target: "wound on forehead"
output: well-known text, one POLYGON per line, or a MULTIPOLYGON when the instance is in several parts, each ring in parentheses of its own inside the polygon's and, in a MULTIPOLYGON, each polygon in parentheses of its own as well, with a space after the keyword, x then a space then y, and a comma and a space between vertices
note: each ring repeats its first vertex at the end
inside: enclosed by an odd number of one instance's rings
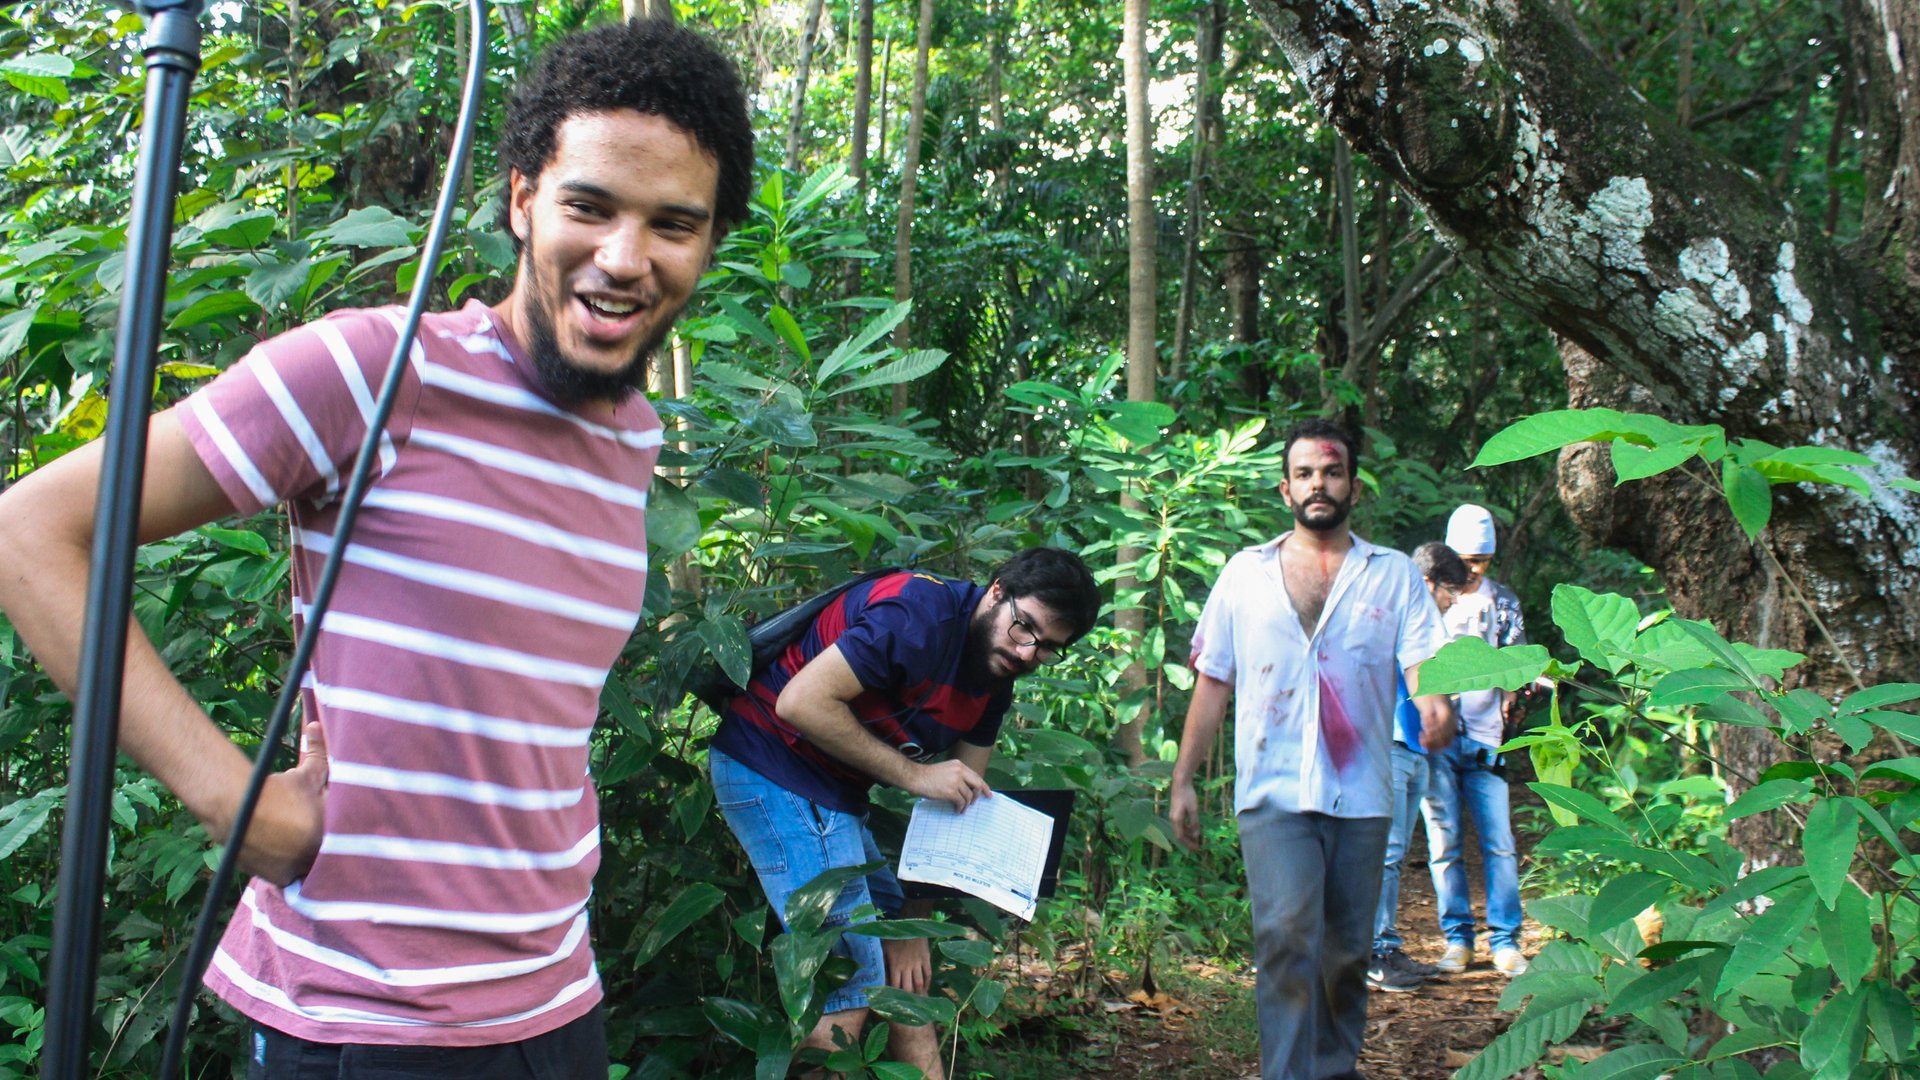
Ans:
POLYGON ((1346 460, 1346 454, 1344 445, 1334 441, 1322 441, 1319 445, 1320 450, 1325 454, 1332 455, 1344 464, 1346 460))

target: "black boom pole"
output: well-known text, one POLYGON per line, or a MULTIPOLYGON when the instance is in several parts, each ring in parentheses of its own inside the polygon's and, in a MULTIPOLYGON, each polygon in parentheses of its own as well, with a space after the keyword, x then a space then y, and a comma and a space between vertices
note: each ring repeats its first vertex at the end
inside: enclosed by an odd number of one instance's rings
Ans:
POLYGON ((89 1037, 93 1024, 101 908, 146 442, 187 105, 200 61, 200 0, 148 0, 139 5, 150 21, 144 47, 147 80, 144 118, 127 241, 127 288, 119 314, 100 491, 92 543, 85 627, 78 680, 67 803, 63 826, 41 1075, 48 1080, 79 1080, 89 1074, 89 1037))

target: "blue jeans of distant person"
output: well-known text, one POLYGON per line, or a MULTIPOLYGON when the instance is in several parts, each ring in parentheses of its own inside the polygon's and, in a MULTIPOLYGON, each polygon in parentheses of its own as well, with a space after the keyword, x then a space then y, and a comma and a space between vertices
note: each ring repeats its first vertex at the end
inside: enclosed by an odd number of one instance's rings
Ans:
POLYGON ((1392 745, 1392 813, 1383 864, 1378 906, 1374 922, 1373 952, 1378 955, 1402 948, 1403 940, 1396 925, 1402 868, 1414 821, 1419 817, 1421 803, 1428 786, 1428 759, 1424 753, 1410 748, 1396 740, 1392 745))
POLYGON ((1262 806, 1240 812, 1238 819, 1251 900, 1256 964, 1256 997, 1263 1080, 1331 1080, 1354 1077, 1365 1028, 1368 993, 1366 982, 1372 917, 1390 818, 1336 818, 1316 813, 1295 813, 1262 806))
MULTIPOLYGON (((772 908, 785 927, 787 899, 814 878, 828 869, 861 865, 882 858, 862 816, 833 810, 793 793, 718 750, 709 749, 709 768, 721 813, 747 853, 772 908)), ((884 951, 879 938, 846 933, 834 950, 859 965, 856 974, 827 998, 823 1011, 831 1013, 866 1007, 869 990, 886 984, 884 951)), ((853 912, 869 902, 886 914, 898 912, 905 898, 892 869, 884 867, 846 884, 833 904, 824 926, 849 926, 853 912)))
POLYGON ((1518 946, 1523 914, 1518 885, 1517 861, 1510 815, 1508 782, 1497 770, 1498 749, 1460 736, 1446 750, 1430 753, 1429 793, 1423 803, 1432 872, 1442 933, 1449 944, 1474 945, 1475 924, 1466 868, 1462 857, 1466 809, 1480 841, 1490 951, 1518 946))

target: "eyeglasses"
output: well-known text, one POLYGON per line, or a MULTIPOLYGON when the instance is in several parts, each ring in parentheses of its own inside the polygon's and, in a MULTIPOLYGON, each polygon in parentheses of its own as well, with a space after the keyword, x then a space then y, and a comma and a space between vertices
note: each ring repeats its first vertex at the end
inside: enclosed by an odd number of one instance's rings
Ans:
POLYGON ((1046 641, 1042 638, 1036 625, 1023 614, 1015 601, 1009 596, 1007 602, 1013 613, 1007 632, 1008 639, 1017 646, 1035 648, 1035 658, 1043 665, 1055 665, 1064 660, 1070 649, 1069 645, 1046 641))

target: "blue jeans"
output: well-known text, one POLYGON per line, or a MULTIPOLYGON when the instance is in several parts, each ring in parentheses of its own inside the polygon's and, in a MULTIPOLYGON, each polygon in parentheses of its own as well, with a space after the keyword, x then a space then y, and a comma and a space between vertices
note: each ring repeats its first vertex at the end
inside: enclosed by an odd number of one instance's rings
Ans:
POLYGON ((1356 1065, 1365 1031, 1368 992, 1365 980, 1373 899, 1378 889, 1389 818, 1338 818, 1320 814, 1286 812, 1264 805, 1240 812, 1238 819, 1251 900, 1257 972, 1256 989, 1263 1080, 1322 1080, 1357 1076, 1356 1065))
POLYGON ((1395 741, 1391 747, 1393 787, 1391 824, 1385 851, 1378 906, 1374 922, 1373 952, 1378 954, 1401 948, 1404 941, 1397 930, 1396 921, 1403 861, 1413 825, 1428 786, 1429 763, 1426 755, 1395 741))
POLYGON ((1446 750, 1433 752, 1430 756, 1430 787, 1423 808, 1428 830, 1430 861, 1442 931, 1448 943, 1473 946, 1475 927, 1466 869, 1462 856, 1464 825, 1462 805, 1470 812, 1481 846, 1490 950, 1518 946, 1523 914, 1518 885, 1517 862, 1510 817, 1508 784, 1504 777, 1493 771, 1496 749, 1460 736, 1446 750))
MULTIPOLYGON (((709 750, 709 768, 721 813, 747 853, 772 908, 786 926, 786 904, 791 895, 827 869, 860 865, 882 858, 862 816, 829 809, 789 791, 715 748, 709 750)), ((886 984, 883 947, 879 938, 847 933, 834 950, 858 963, 858 973, 827 997, 823 1011, 831 1013, 866 1007, 868 990, 886 984)), ((853 912, 869 902, 888 914, 899 911, 905 897, 893 872, 886 866, 845 886, 833 905, 824 926, 848 926, 853 912)))

